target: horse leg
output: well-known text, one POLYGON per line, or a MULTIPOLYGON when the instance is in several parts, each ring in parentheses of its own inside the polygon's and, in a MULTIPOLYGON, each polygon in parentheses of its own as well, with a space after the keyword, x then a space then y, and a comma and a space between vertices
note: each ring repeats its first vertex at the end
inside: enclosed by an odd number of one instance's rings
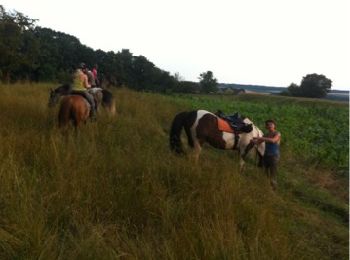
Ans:
POLYGON ((63 128, 67 127, 68 124, 70 119, 70 107, 66 107, 63 105, 61 105, 58 116, 58 126, 59 128, 63 128))
POLYGON ((110 116, 114 116, 116 113, 115 103, 113 99, 112 101, 108 106, 108 111, 110 116))
POLYGON ((257 166, 259 167, 263 167, 263 157, 257 149, 256 152, 256 153, 258 157, 258 162, 257 166))
POLYGON ((198 164, 199 158, 202 148, 200 142, 198 140, 194 140, 193 145, 193 157, 196 164, 198 164))
POLYGON ((244 154, 239 153, 240 155, 240 163, 239 161, 240 169, 240 173, 243 173, 245 168, 245 162, 244 158, 245 158, 244 154))
POLYGON ((263 158, 265 150, 265 143, 262 143, 256 146, 256 151, 259 159, 258 163, 258 167, 261 167, 265 166, 263 165, 264 161, 263 163, 263 158))

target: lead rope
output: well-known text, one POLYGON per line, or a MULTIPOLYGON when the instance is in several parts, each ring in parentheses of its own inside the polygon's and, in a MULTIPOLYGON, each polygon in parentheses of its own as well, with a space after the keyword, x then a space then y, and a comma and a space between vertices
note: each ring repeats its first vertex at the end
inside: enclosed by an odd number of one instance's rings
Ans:
MULTIPOLYGON (((255 164, 257 167, 257 163, 258 151, 258 144, 256 144, 254 145, 256 150, 255 157, 255 164)), ((253 124, 254 129, 256 130, 258 134, 257 136, 259 139, 260 135, 260 131, 257 130, 255 125, 253 124)))

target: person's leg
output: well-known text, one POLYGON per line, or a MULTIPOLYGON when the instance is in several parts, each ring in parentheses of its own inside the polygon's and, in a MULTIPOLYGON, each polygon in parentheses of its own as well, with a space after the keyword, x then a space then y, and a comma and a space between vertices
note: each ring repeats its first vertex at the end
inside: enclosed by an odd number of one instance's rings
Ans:
POLYGON ((263 166, 264 170, 264 172, 268 178, 269 176, 269 161, 267 156, 265 154, 262 159, 263 166))
POLYGON ((90 116, 93 118, 97 117, 96 116, 96 106, 95 101, 93 95, 92 95, 86 91, 85 93, 84 91, 84 95, 85 97, 88 101, 91 107, 91 111, 90 116))
POLYGON ((271 157, 270 170, 270 182, 273 189, 276 190, 277 188, 277 168, 278 160, 279 160, 278 156, 273 156, 271 157))
POLYGON ((264 165, 265 173, 273 189, 277 189, 276 188, 277 183, 275 177, 276 172, 275 172, 273 160, 273 156, 268 156, 266 155, 262 158, 264 158, 264 165))

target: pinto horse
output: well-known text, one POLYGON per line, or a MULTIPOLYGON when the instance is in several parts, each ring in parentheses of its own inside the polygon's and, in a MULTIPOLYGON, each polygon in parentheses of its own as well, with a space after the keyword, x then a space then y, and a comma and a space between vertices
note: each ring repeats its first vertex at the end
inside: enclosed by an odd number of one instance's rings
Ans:
POLYGON ((72 122, 76 130, 78 128, 81 123, 85 123, 89 117, 91 107, 87 100, 81 96, 77 95, 67 95, 62 98, 59 110, 58 117, 59 128, 64 128, 70 123, 68 122, 72 122))
POLYGON ((219 149, 238 150, 240 157, 240 169, 243 170, 246 157, 250 150, 254 147, 259 158, 259 166, 261 165, 263 156, 265 149, 265 142, 255 146, 251 141, 254 137, 260 137, 264 134, 247 118, 242 119, 244 124, 241 128, 239 132, 234 132, 228 127, 223 129, 219 127, 219 123, 222 123, 221 118, 214 114, 205 110, 198 110, 196 111, 184 112, 177 114, 173 120, 170 133, 170 147, 172 151, 180 154, 184 153, 181 141, 181 132, 184 127, 189 146, 194 149, 196 162, 198 160, 203 144, 208 143, 212 146, 219 149))
MULTIPOLYGON (((99 88, 93 88, 89 90, 89 93, 93 95, 96 102, 97 108, 101 105, 105 108, 109 115, 114 116, 116 112, 115 103, 115 101, 112 93, 109 91, 105 89, 99 88)), ((69 84, 65 84, 60 86, 53 90, 53 89, 50 90, 50 94, 48 104, 49 107, 52 107, 56 105, 61 97, 63 96, 70 95, 70 94, 72 90, 71 86, 69 84)))

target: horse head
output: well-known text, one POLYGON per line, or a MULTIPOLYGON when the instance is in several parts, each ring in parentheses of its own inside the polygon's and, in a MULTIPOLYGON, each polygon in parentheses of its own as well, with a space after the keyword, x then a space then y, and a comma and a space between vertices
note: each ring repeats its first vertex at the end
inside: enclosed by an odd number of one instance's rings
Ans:
POLYGON ((50 89, 50 94, 48 104, 49 107, 52 107, 56 105, 57 104, 60 97, 60 94, 55 91, 52 89, 50 89))
POLYGON ((253 128, 253 124, 244 124, 243 126, 239 128, 239 130, 245 133, 248 133, 252 132, 253 128))

